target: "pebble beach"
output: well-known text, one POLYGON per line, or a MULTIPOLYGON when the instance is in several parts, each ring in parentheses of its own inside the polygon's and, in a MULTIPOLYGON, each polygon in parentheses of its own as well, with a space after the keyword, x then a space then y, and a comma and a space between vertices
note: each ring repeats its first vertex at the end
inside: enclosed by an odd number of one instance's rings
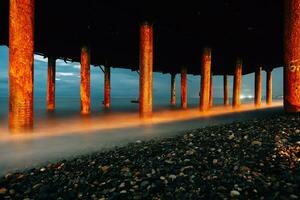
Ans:
POLYGON ((193 130, 175 137, 160 139, 155 139, 145 142, 139 140, 126 146, 113 149, 58 162, 21 172, 7 174, 0 178, 0 199, 111 199, 300 199, 300 114, 294 115, 279 114, 263 119, 255 119, 193 130))

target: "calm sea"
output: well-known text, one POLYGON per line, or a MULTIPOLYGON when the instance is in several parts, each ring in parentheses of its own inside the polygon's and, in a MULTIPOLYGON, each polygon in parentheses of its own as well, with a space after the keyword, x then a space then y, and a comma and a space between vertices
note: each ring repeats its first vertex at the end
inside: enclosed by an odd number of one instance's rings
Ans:
MULTIPOLYGON (((64 117, 78 115, 80 111, 80 101, 79 97, 56 97, 56 109, 54 114, 53 112, 53 116, 58 117, 64 117)), ((138 104, 130 102, 135 98, 111 98, 111 107, 110 112, 138 112, 138 104)), ((46 98, 36 97, 34 100, 34 111, 35 119, 41 119, 47 116, 46 107, 46 98)), ((91 98, 91 115, 100 115, 108 113, 103 107, 102 103, 102 99, 91 98)), ((153 100, 153 110, 156 111, 164 109, 171 109, 170 102, 170 98, 157 98, 153 100)), ((0 115, 1 121, 5 121, 7 119, 8 111, 8 97, 0 97, 0 115)), ((193 108, 199 106, 199 98, 188 98, 188 107, 193 108)), ((215 106, 223 104, 223 98, 214 98, 213 101, 215 106)), ((246 98, 241 100, 242 103, 249 103, 254 101, 253 98, 246 98)), ((180 109, 180 100, 177 101, 175 109, 180 109)))

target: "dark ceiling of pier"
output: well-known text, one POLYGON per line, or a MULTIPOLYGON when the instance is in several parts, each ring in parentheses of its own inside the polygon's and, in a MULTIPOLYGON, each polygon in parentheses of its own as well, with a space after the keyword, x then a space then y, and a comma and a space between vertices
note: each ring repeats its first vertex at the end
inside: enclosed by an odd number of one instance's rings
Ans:
MULTIPOLYGON (((91 48, 91 62, 95 65, 101 65, 107 63, 113 66, 137 70, 139 63, 139 27, 142 22, 147 21, 153 23, 154 31, 154 70, 162 73, 179 72, 182 66, 187 66, 189 74, 199 74, 201 67, 201 56, 203 48, 208 46, 212 48, 212 65, 214 74, 233 73, 236 58, 240 57, 244 60, 243 73, 253 72, 258 66, 267 67, 278 67, 283 65, 283 0, 213 0, 183 1, 162 1, 158 2, 149 0, 138 1, 92 0, 77 1, 73 0, 36 0, 35 15, 35 52, 46 56, 50 55, 79 62, 80 54, 80 49, 83 44, 89 44, 91 48)), ((0 43, 8 46, 8 22, 9 0, 0 0, 0 43)))

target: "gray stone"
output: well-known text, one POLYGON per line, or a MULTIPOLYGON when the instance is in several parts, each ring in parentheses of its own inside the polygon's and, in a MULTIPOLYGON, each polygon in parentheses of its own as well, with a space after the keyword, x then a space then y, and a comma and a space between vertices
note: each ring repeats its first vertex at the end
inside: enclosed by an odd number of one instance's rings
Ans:
POLYGON ((231 198, 232 197, 236 197, 240 196, 240 195, 239 191, 235 190, 232 190, 230 193, 231 198))

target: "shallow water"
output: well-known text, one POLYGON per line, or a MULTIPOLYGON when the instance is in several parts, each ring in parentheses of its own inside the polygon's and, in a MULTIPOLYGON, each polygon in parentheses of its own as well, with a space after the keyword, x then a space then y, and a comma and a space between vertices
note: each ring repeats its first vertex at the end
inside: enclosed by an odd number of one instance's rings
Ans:
POLYGON ((43 109, 43 103, 37 103, 35 107, 35 128, 32 133, 20 134, 12 134, 8 132, 5 120, 2 120, 0 131, 0 174, 21 169, 28 168, 49 162, 84 154, 91 152, 128 144, 137 140, 147 140, 159 137, 164 137, 173 136, 190 129, 226 123, 238 120, 243 120, 250 119, 254 117, 265 117, 271 114, 282 112, 282 101, 275 103, 272 108, 257 110, 252 103, 243 105, 240 110, 233 111, 231 108, 217 107, 206 113, 200 113, 197 107, 198 101, 194 103, 195 108, 191 108, 185 111, 179 109, 171 110, 169 106, 161 104, 155 106, 153 118, 149 120, 140 120, 138 116, 138 105, 128 103, 129 99, 125 100, 114 100, 112 104, 112 111, 108 113, 103 111, 100 106, 96 105, 92 106, 92 114, 88 117, 81 117, 76 105, 80 101, 67 99, 64 100, 60 99, 57 103, 57 111, 49 115, 43 109), (124 106, 127 102, 130 106, 124 106))
MULTIPOLYGON (((46 97, 34 97, 34 116, 35 120, 42 120, 49 117, 54 116, 57 118, 63 118, 80 114, 80 101, 79 97, 72 97, 74 96, 64 97, 60 96, 56 98, 56 107, 55 112, 50 115, 46 110, 46 97)), ((138 104, 133 103, 129 102, 134 98, 111 98, 111 106, 110 113, 125 112, 138 112, 138 104)), ((92 98, 91 99, 91 115, 98 115, 107 114, 102 104, 102 99, 92 98)), ((153 110, 156 111, 167 109, 171 109, 170 104, 170 98, 157 98, 153 100, 153 110)), ((1 125, 3 125, 3 121, 7 120, 8 106, 8 97, 0 97, 0 113, 1 125)), ((199 98, 188 98, 188 108, 196 108, 199 104, 199 98)), ((223 105, 223 98, 213 98, 214 105, 223 105)), ((255 101, 250 98, 246 98, 241 100, 242 103, 250 103, 255 101)), ((180 109, 180 103, 177 99, 176 109, 180 109)))

